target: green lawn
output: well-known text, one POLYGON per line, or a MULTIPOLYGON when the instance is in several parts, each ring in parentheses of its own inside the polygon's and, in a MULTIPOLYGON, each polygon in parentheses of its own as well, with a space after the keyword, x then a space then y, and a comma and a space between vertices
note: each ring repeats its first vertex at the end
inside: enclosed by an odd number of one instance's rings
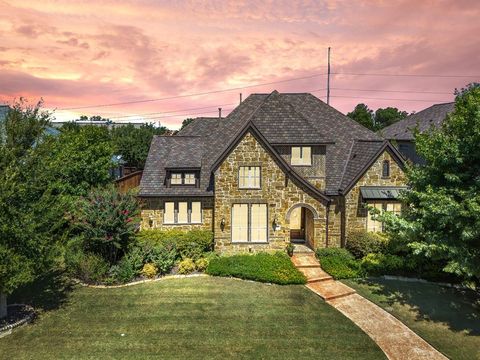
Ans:
POLYGON ((378 279, 379 280, 358 281, 346 280, 342 281, 356 289, 358 293, 387 310, 402 321, 425 340, 452 359, 480 359, 480 297, 472 291, 458 290, 431 284, 378 279))
POLYGON ((385 359, 384 355, 372 340, 349 320, 301 285, 279 286, 232 279, 203 277, 199 278, 174 279, 116 289, 73 288, 70 292, 62 291, 62 299, 52 304, 52 299, 57 299, 51 288, 37 306, 50 305, 34 324, 18 329, 12 334, 0 340, 0 359, 167 359, 171 358, 186 359, 265 358, 298 359, 385 359))

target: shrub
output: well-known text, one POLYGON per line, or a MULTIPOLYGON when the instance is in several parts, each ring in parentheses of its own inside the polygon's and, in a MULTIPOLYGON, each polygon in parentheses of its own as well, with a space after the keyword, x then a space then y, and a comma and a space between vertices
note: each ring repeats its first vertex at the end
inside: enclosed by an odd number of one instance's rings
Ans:
POLYGON ((323 248, 316 251, 317 256, 323 269, 333 277, 337 279, 357 278, 363 275, 359 261, 356 260, 353 255, 343 248, 323 248))
POLYGON ((116 282, 121 283, 125 283, 129 282, 133 280, 137 274, 128 258, 124 257, 117 265, 113 265, 110 269, 109 274, 116 282))
POLYGON ((130 243, 134 238, 134 233, 138 227, 139 219, 139 203, 136 197, 133 193, 122 194, 115 187, 110 186, 103 189, 95 189, 90 192, 86 198, 79 198, 75 206, 76 210, 73 215, 73 223, 75 230, 83 237, 84 241, 83 247, 86 251, 95 253, 100 255, 111 264, 114 264, 125 254, 130 243))
POLYGON ((150 262, 155 265, 159 273, 164 274, 169 273, 175 263, 175 260, 177 256, 177 252, 175 246, 173 244, 169 244, 165 245, 159 245, 151 247, 143 247, 146 261, 150 262))
POLYGON ((179 256, 182 258, 191 258, 195 260, 203 256, 204 253, 213 250, 213 232, 206 230, 192 230, 187 232, 179 230, 169 230, 165 231, 159 230, 143 230, 137 234, 137 241, 141 246, 170 245, 175 245, 179 256))
POLYGON ((205 271, 208 266, 209 262, 210 261, 206 258, 201 258, 195 261, 195 266, 197 270, 202 272, 205 271))
POLYGON ((387 246, 387 241, 386 237, 378 233, 372 232, 368 232, 364 230, 357 230, 349 233, 347 239, 346 248, 356 257, 354 258, 360 259, 370 253, 380 253, 384 252, 387 246))
POLYGON ((158 271, 155 265, 151 263, 146 263, 143 267, 143 268, 141 272, 142 275, 148 278, 153 278, 157 275, 158 271))
POLYGON ((306 284, 306 277, 294 266, 287 254, 283 252, 279 252, 274 254, 262 253, 251 255, 238 255, 212 258, 208 265, 206 271, 209 275, 220 276, 235 277, 263 282, 282 284, 306 284))
POLYGON ((181 274, 188 274, 194 271, 195 271, 195 265, 194 261, 190 258, 184 258, 181 262, 180 260, 178 272, 181 274))
POLYGON ((402 271, 404 266, 404 262, 403 258, 395 255, 375 253, 370 253, 365 256, 361 261, 361 265, 365 272, 372 275, 397 274, 402 271))
POLYGON ((108 272, 109 266, 107 262, 100 256, 90 253, 84 254, 79 254, 75 266, 74 272, 76 276, 87 283, 98 282, 102 280, 108 272))

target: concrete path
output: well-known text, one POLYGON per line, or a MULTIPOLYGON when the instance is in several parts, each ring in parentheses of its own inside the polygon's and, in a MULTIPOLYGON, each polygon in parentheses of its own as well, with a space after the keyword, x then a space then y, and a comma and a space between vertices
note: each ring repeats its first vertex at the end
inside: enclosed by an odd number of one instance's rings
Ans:
POLYGON ((333 280, 333 278, 321 269, 319 261, 313 253, 296 251, 291 259, 294 264, 307 278, 307 283, 306 287, 321 297, 329 304, 341 312, 358 326, 376 342, 389 359, 396 360, 448 359, 439 352, 400 321, 389 313, 356 293, 355 290, 338 281, 333 280))

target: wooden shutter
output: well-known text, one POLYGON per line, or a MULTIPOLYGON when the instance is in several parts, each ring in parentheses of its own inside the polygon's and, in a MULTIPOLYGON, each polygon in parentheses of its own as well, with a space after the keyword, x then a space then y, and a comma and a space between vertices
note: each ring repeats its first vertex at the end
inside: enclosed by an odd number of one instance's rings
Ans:
POLYGON ((232 207, 232 242, 244 242, 248 241, 248 204, 234 204, 232 207))
POLYGON ((201 214, 201 202, 192 202, 191 205, 191 223, 201 223, 202 219, 201 214))
POLYGON ((250 241, 255 242, 267 242, 267 204, 251 204, 250 221, 250 241))
POLYGON ((179 201, 178 206, 177 223, 183 224, 188 223, 188 203, 186 202, 180 202, 179 201))
POLYGON ((165 202, 164 220, 164 224, 171 224, 175 223, 175 217, 174 206, 174 202, 165 202))

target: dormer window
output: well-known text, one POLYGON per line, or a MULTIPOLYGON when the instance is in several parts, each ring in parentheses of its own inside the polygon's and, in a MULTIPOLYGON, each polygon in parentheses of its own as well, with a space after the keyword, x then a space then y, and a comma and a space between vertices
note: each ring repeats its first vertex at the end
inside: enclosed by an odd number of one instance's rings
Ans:
POLYGON ((291 150, 291 165, 296 166, 311 166, 312 162, 311 147, 292 147, 291 150))
POLYGON ((180 171, 167 171, 167 186, 180 186, 184 185, 189 186, 198 186, 199 171, 180 171))

